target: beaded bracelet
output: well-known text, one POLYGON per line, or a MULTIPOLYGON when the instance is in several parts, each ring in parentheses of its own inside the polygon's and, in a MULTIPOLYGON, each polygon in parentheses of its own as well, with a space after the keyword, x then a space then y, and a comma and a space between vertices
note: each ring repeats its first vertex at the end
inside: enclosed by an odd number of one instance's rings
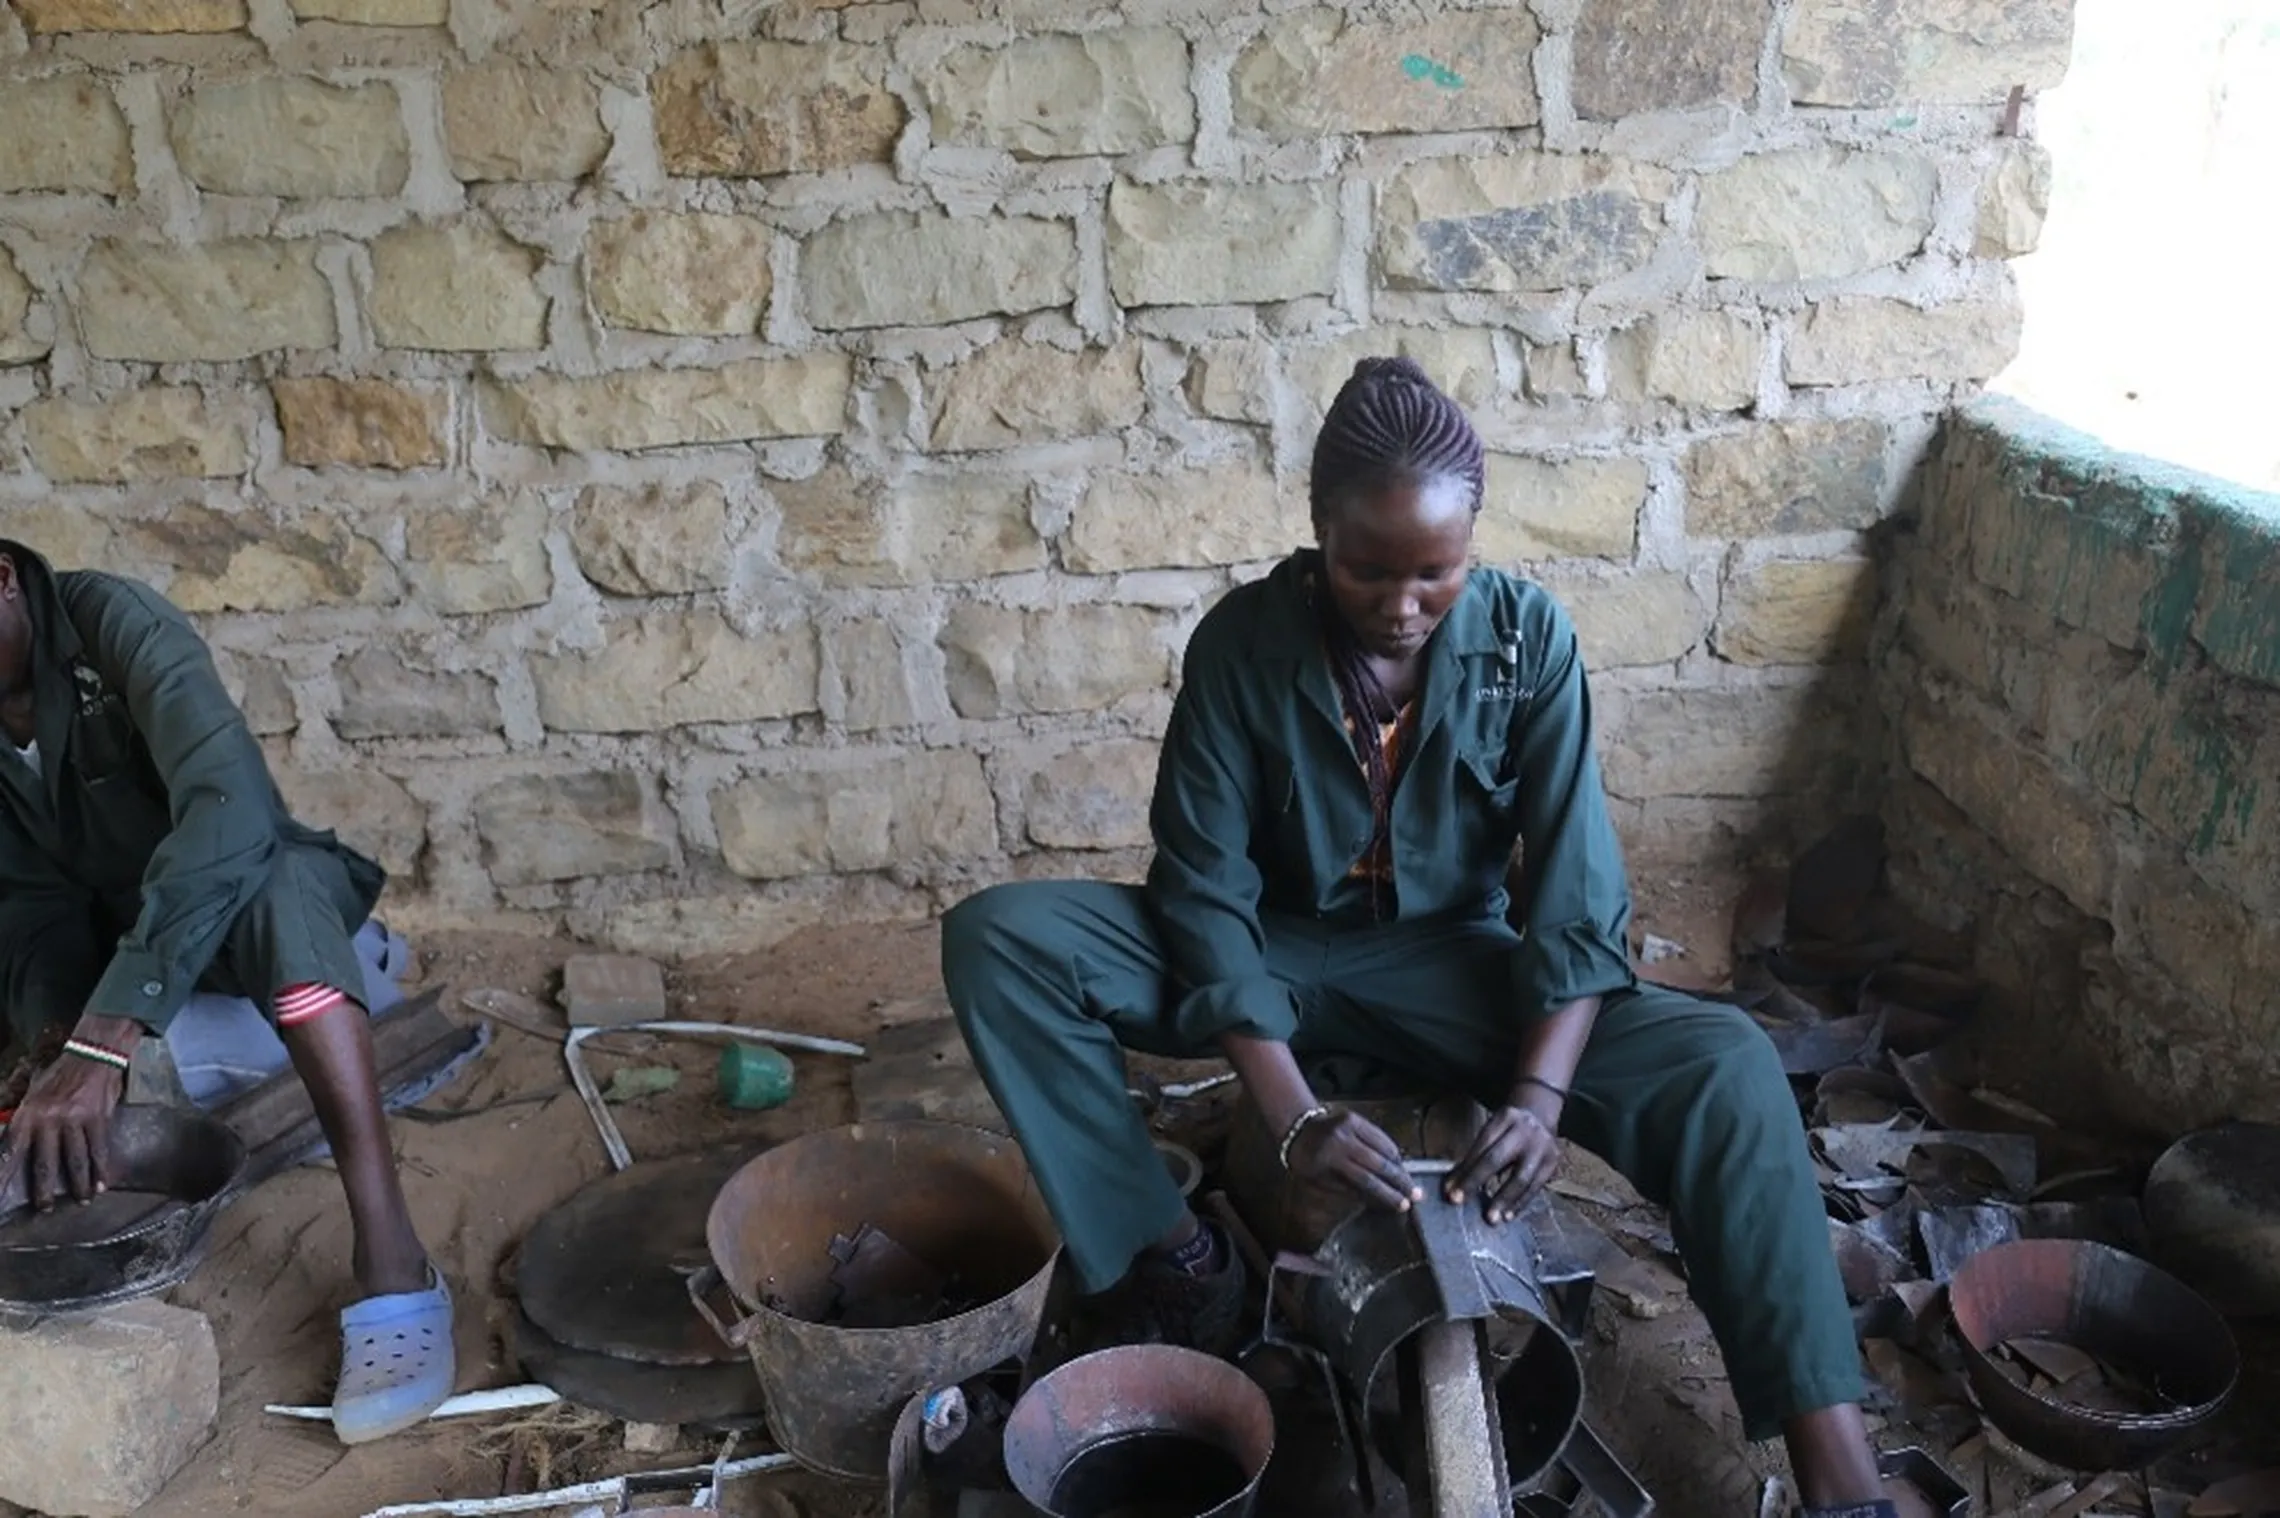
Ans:
POLYGON ((72 1038, 63 1045, 64 1052, 114 1069, 123 1074, 130 1069, 130 1059, 125 1055, 99 1045, 72 1038))
POLYGON ((1279 1147, 1278 1156, 1283 1170, 1289 1170, 1291 1151, 1296 1141, 1310 1123, 1332 1115, 1327 1107, 1316 1105, 1301 1113, 1286 1130, 1279 1147))

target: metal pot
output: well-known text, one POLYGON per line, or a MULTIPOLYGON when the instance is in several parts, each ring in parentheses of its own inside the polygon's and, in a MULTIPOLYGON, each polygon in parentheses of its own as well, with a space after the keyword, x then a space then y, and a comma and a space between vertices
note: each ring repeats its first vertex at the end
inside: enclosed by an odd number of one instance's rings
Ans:
POLYGON ((60 1313, 91 1310, 166 1290, 186 1278, 197 1265, 212 1221, 240 1191, 246 1163, 244 1144, 226 1124, 190 1109, 140 1104, 117 1108, 110 1129, 110 1191, 81 1211, 68 1202, 45 1216, 21 1210, 0 1223, 0 1319, 21 1322, 60 1313))

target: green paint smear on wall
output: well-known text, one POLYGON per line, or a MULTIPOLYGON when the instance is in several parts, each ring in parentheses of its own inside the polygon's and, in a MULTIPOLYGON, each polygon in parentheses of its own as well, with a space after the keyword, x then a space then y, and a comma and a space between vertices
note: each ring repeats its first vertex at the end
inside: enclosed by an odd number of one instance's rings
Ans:
MULTIPOLYGON (((2280 687, 2280 496, 2109 447, 2090 436, 2003 397, 1985 397, 1962 409, 1954 422, 1999 459, 2005 512, 1998 567, 2046 613, 2110 637, 2133 625, 2156 694, 2174 699, 2173 681, 2189 671, 2280 687), (2096 596, 2125 594, 2146 583, 2134 608, 2093 606, 2096 596)), ((2173 708, 2169 721, 2150 725, 2133 743, 2077 746, 2076 761, 2112 782, 2125 781, 2132 807, 2199 854, 2242 841, 2254 825, 2263 778, 2255 773, 2254 746, 2219 722, 2173 708), (2162 776, 2164 751, 2181 763, 2162 776)))

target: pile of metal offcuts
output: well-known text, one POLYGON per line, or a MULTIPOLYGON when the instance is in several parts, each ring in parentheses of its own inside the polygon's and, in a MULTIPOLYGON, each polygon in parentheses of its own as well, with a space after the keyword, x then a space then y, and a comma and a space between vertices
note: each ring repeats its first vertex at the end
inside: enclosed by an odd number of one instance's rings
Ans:
MULTIPOLYGON (((2178 1185, 2145 1185, 2150 1156, 2120 1143, 2068 1131, 2034 1108, 1974 1081, 1957 1050, 1982 997, 1970 943, 1917 921, 1887 891, 1883 829, 1872 817, 1847 820, 1781 872, 1754 879, 1734 912, 1732 991, 1707 993, 1743 1005, 1772 1038, 1797 1093, 1828 1211, 1830 1233, 1873 1381, 1870 1411, 1911 1429, 1984 1513, 2148 1515, 2167 1518, 2225 1479, 2257 1479, 2257 1465, 2280 1452, 2214 1444, 2212 1430, 2239 1377, 2239 1352, 2225 1319, 2193 1289, 2158 1267, 2175 1263, 2197 1287, 2210 1278, 2168 1217, 2210 1218, 2213 1182, 2185 1200, 2178 1185)), ((2242 1143, 2180 1145, 2180 1153, 2240 1153, 2242 1143)), ((2233 1513, 2222 1491, 2194 1513, 2233 1513)), ((2215 1194, 2238 1210, 2243 1186, 2215 1194)))

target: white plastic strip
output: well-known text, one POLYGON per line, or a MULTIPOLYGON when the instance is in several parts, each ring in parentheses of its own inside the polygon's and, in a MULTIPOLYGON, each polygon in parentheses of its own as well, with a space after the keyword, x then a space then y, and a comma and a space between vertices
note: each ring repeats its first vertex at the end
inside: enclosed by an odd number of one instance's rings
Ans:
POLYGON ((772 1453, 712 1467, 693 1467, 618 1477, 548 1491, 485 1499, 458 1499, 386 1506, 366 1513, 363 1518, 484 1518, 488 1515, 535 1512, 597 1502, 623 1502, 630 1494, 629 1481, 638 1479, 645 1490, 654 1490, 657 1483, 686 1479, 692 1488, 793 1467, 791 1455, 772 1453))
MULTIPOLYGON (((431 1420, 485 1414, 551 1405, 561 1400, 559 1393, 543 1385, 528 1384, 518 1386, 477 1391, 450 1398, 429 1415, 431 1420)), ((333 1414, 330 1407, 269 1405, 264 1410, 271 1415, 304 1420, 330 1422, 333 1414)))

